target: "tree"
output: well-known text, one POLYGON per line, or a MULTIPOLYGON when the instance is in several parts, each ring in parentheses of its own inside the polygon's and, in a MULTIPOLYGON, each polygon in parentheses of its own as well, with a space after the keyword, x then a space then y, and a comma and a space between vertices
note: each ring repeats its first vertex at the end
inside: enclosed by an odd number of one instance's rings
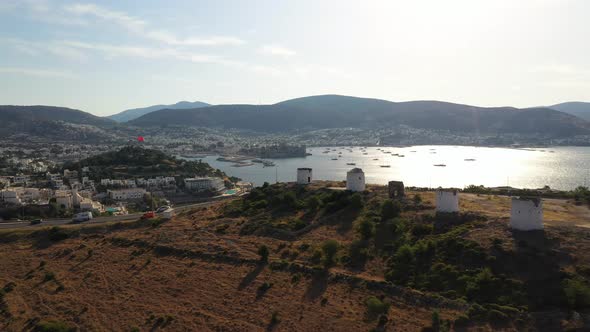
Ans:
POLYGON ((420 194, 415 194, 414 197, 414 204, 416 205, 420 205, 422 202, 422 198, 420 194))
POLYGON ((340 245, 339 244, 336 240, 331 239, 323 242, 321 247, 324 257, 324 263, 325 267, 328 267, 334 264, 334 259, 336 255, 340 245))
POLYGON ((397 201, 393 201, 389 199, 383 202, 381 209, 381 215, 383 220, 391 219, 397 217, 400 213, 402 209, 401 204, 397 201))
POLYGON ((380 315, 386 315, 389 310, 390 305, 389 304, 374 296, 370 296, 366 301, 367 309, 369 316, 373 319, 379 316, 380 315))
POLYGON ((321 205, 321 203, 320 199, 316 196, 310 196, 306 201, 306 206, 307 206, 309 210, 314 211, 321 205))
POLYGON ((355 209, 360 209, 363 205, 363 201, 362 196, 358 193, 356 193, 351 196, 350 201, 351 207, 353 207, 355 209))
POLYGON ((267 246, 265 245, 261 245, 258 249, 258 255, 260 255, 260 261, 264 263, 266 263, 268 262, 269 250, 267 246))
POLYGON ((375 226, 373 222, 370 219, 366 218, 362 218, 358 224, 357 227, 357 231, 360 235, 363 240, 367 240, 373 237, 373 236, 375 232, 375 226))

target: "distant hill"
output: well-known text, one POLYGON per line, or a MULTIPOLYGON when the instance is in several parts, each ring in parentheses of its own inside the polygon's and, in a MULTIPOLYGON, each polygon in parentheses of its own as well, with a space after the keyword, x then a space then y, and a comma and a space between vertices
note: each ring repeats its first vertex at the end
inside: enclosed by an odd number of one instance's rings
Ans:
POLYGON ((112 178, 117 179, 122 178, 168 176, 184 176, 188 177, 201 176, 212 176, 225 177, 226 175, 219 170, 212 168, 209 164, 198 161, 188 161, 176 158, 158 150, 144 148, 140 146, 125 146, 119 150, 111 151, 97 155, 75 162, 69 162, 63 165, 62 169, 79 170, 83 167, 91 167, 91 178, 98 181, 102 178, 112 178))
POLYGON ((576 116, 590 122, 590 103, 586 102, 566 102, 558 104, 549 106, 549 108, 576 116))
POLYGON ((499 133, 541 134, 559 137, 580 134, 590 134, 590 123, 571 115, 547 108, 520 109, 509 107, 486 108, 436 101, 393 102, 384 100, 334 95, 324 95, 292 99, 272 105, 221 105, 192 109, 156 111, 145 115, 129 122, 132 126, 161 126, 172 125, 245 129, 265 132, 292 131, 332 128, 360 128, 369 129, 384 128, 400 125, 406 125, 417 128, 466 132, 499 133))
POLYGON ((156 111, 164 109, 191 109, 203 107, 210 106, 209 104, 199 101, 191 102, 186 101, 182 101, 172 105, 155 105, 147 107, 142 108, 138 108, 126 110, 116 114, 108 116, 108 118, 118 122, 126 122, 137 118, 143 115, 156 111))
POLYGON ((36 137, 49 138, 60 140, 90 140, 107 139, 112 136, 110 129, 117 125, 115 121, 97 116, 78 110, 63 107, 41 106, 22 106, 0 105, 0 137, 12 137, 20 135, 26 138, 36 137))

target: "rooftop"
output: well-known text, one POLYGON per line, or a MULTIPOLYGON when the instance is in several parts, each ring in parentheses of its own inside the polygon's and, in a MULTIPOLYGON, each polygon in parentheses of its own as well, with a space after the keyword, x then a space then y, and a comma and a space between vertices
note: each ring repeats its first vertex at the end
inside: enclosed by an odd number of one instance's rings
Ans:
POLYGON ((358 168, 354 168, 349 171, 347 172, 350 173, 364 173, 362 169, 358 168))

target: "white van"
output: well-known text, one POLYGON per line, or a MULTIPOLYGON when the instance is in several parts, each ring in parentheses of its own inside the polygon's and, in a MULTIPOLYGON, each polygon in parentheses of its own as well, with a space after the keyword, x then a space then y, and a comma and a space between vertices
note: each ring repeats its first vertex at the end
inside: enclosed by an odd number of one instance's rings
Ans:
POLYGON ((160 213, 161 217, 165 219, 170 219, 175 216, 175 212, 174 209, 170 208, 168 208, 160 213))
POLYGON ((91 220, 93 217, 92 212, 81 212, 75 215, 74 216, 72 221, 75 222, 82 222, 91 220))

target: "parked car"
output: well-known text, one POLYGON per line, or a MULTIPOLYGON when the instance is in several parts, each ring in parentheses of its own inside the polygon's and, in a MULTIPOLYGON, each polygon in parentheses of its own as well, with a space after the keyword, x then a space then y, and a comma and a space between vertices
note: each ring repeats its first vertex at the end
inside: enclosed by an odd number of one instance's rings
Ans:
POLYGON ((92 212, 81 212, 75 215, 74 216, 72 220, 74 222, 84 222, 93 219, 93 217, 92 212))
POLYGON ((35 219, 30 221, 30 225, 36 225, 42 223, 42 219, 35 219))
POLYGON ((156 213, 162 213, 162 212, 167 210, 171 208, 170 206, 166 205, 159 207, 156 211, 156 213))
POLYGON ((145 213, 141 216, 141 219, 151 219, 156 217, 156 215, 154 211, 149 211, 145 213))
POLYGON ((160 216, 165 219, 170 219, 175 216, 175 210, 171 208, 168 208, 160 213, 160 216))

